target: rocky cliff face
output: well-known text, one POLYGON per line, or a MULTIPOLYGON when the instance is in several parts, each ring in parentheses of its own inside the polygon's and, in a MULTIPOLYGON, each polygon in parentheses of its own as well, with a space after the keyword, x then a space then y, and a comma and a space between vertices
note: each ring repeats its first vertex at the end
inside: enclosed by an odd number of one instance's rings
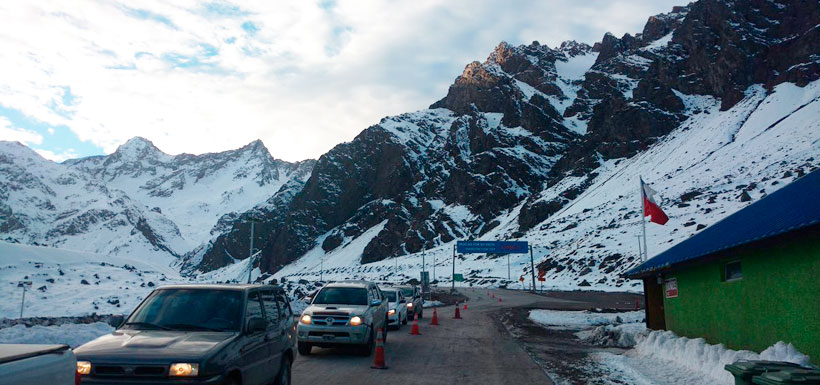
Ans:
MULTIPOLYGON (((484 62, 471 62, 450 88, 446 96, 423 111, 386 118, 320 158, 304 187, 294 186, 288 198, 264 209, 255 242, 262 250, 261 270, 271 273, 305 255, 338 255, 340 250, 352 249, 358 262, 371 262, 437 247, 457 239, 479 238, 511 218, 518 228, 504 236, 520 237, 583 194, 599 175, 598 169, 610 159, 631 158, 655 145, 701 110, 692 107, 688 95, 710 96, 720 101, 722 110, 728 110, 749 95, 749 87, 759 83, 769 90, 786 81, 803 86, 818 78, 818 6, 816 2, 735 1, 702 0, 650 18, 642 32, 617 38, 609 33, 593 46, 569 41, 554 49, 535 42, 517 47, 502 42, 484 62), (545 201, 542 190, 566 187, 545 201)), ((202 270, 221 267, 229 256, 247 255, 247 225, 239 221, 199 254, 202 270)))

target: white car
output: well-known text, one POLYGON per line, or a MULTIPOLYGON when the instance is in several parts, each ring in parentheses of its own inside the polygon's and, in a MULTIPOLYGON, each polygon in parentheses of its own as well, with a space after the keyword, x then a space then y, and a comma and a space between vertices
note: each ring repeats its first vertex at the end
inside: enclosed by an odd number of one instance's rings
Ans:
POLYGON ((381 288, 382 292, 388 302, 388 320, 387 324, 389 328, 399 329, 408 322, 407 301, 400 290, 396 288, 381 288))

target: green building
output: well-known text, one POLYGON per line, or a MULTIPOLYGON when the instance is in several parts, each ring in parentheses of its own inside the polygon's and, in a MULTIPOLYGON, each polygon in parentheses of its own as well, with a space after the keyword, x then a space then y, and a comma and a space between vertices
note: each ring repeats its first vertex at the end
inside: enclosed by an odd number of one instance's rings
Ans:
POLYGON ((665 329, 690 338, 702 337, 711 344, 722 343, 733 350, 745 349, 759 352, 779 341, 791 343, 800 351, 810 356, 813 364, 820 364, 820 170, 812 172, 713 225, 627 272, 627 277, 643 280, 646 303, 647 326, 652 329, 665 329))

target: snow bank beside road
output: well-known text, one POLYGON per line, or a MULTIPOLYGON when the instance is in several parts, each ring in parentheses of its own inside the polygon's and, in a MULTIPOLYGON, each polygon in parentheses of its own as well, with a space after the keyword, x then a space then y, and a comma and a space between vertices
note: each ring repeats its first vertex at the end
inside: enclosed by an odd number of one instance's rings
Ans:
POLYGON ((644 318, 644 311, 636 311, 616 313, 609 313, 586 311, 566 311, 544 310, 539 309, 530 311, 529 317, 532 321, 552 329, 569 330, 586 329, 595 326, 617 324, 642 322, 644 318))
POLYGON ((636 338, 638 342, 634 350, 634 357, 640 359, 663 360, 691 371, 700 373, 717 383, 726 384, 734 384, 734 378, 723 366, 742 360, 765 360, 790 362, 805 366, 809 365, 809 357, 797 351, 793 345, 782 342, 778 342, 759 354, 750 351, 742 350, 738 351, 725 348, 723 344, 713 345, 709 344, 702 338, 691 339, 686 337, 680 337, 670 331, 652 331, 645 336, 638 334, 636 338))
POLYGON ((88 324, 65 324, 57 326, 37 326, 27 327, 23 325, 16 325, 12 327, 0 329, 0 343, 13 344, 66 344, 74 348, 101 336, 112 332, 115 329, 106 323, 100 322, 88 324))

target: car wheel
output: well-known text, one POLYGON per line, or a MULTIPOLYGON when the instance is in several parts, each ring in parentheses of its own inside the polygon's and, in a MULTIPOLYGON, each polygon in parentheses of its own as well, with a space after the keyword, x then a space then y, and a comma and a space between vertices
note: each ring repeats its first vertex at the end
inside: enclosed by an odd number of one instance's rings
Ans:
POLYGON ((297 346, 299 355, 307 356, 311 354, 312 347, 313 347, 310 343, 302 342, 298 342, 297 346))
POLYGON ((383 343, 385 344, 387 343, 388 329, 390 328, 386 327, 384 328, 383 337, 383 343))
POLYGON ((374 348, 375 342, 375 331, 371 328, 369 339, 367 343, 359 347, 359 352, 361 356, 366 356, 364 357, 370 356, 374 348))
POLYGON ((423 311, 422 309, 419 313, 418 317, 419 319, 423 319, 423 311))
POLYGON ((233 374, 224 380, 223 385, 240 385, 240 381, 239 380, 235 374, 233 374))
POLYGON ((408 316, 405 312, 405 314, 404 318, 402 322, 403 325, 407 325, 408 321, 408 316))
POLYGON ((288 357, 283 358, 283 359, 279 373, 277 376, 275 384, 278 385, 291 385, 291 378, 292 360, 288 357))

